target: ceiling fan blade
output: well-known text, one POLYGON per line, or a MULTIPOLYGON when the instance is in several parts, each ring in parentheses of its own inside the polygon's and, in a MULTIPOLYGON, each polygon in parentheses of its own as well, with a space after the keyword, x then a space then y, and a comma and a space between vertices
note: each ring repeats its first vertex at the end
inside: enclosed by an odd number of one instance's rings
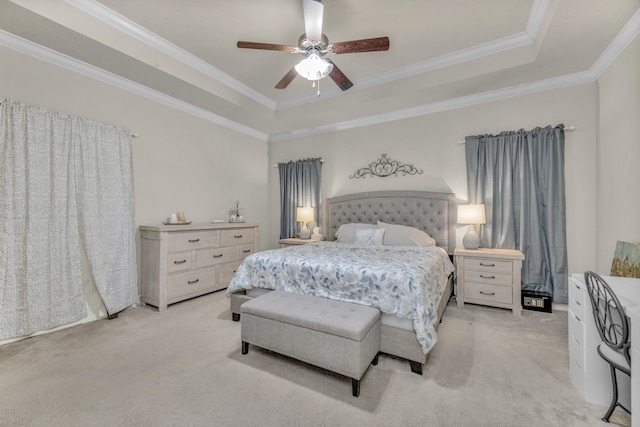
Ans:
POLYGON ((305 24, 305 31, 307 39, 314 41, 318 41, 322 40, 323 11, 324 5, 316 0, 302 0, 305 24))
POLYGON ((377 38, 365 39, 334 43, 332 49, 334 54, 356 53, 378 51, 387 51, 389 48, 389 37, 379 37, 377 38))
POLYGON ((333 68, 329 75, 330 78, 339 86, 341 90, 345 91, 353 86, 353 83, 349 79, 330 59, 324 58, 327 61, 333 64, 333 68))
POLYGON ((290 69, 280 81, 276 84, 275 88, 278 89, 285 89, 298 74, 294 66, 290 69))
POLYGON ((292 53, 297 49, 297 47, 277 44, 265 43, 253 42, 241 41, 237 41, 237 47, 240 48, 254 49, 271 50, 292 53))

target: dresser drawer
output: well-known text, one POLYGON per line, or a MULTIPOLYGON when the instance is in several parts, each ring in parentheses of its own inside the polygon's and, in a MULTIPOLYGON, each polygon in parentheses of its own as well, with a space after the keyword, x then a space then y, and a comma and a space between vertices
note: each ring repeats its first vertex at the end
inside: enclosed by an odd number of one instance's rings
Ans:
POLYGON ((252 243, 254 238, 253 234, 253 229, 232 229, 228 230, 221 230, 220 239, 220 246, 229 246, 243 244, 252 243))
POLYGON ((206 230, 202 231, 191 231, 170 233, 168 237, 168 252, 189 250, 190 249, 197 249, 215 246, 218 246, 218 231, 212 230, 206 230))
POLYGON ((190 251, 188 252, 182 252, 172 253, 168 254, 167 259, 167 273, 174 273, 174 272, 190 270, 192 267, 192 252, 190 251))
POLYGON ((582 321, 584 320, 585 314, 584 298, 580 298, 585 295, 581 292, 569 292, 569 311, 574 313, 575 317, 576 316, 582 321))
POLYGON ((569 329, 568 333, 570 338, 573 337, 573 340, 580 345, 584 345, 584 325, 583 321, 575 316, 573 312, 569 311, 568 314, 568 329, 569 329))
POLYGON ((209 290, 215 290, 217 282, 216 267, 203 269, 169 275, 167 282, 167 297, 170 302, 174 299, 179 299, 191 294, 196 294, 205 292, 209 290))
POLYGON ((465 301, 479 301, 487 303, 513 304, 512 287, 510 286, 500 286, 478 283, 464 282, 464 289, 465 301))
POLYGON ((491 259, 471 258, 466 258, 465 261, 465 269, 469 269, 478 270, 499 272, 508 273, 513 273, 513 263, 510 261, 504 261, 491 259))
POLYGON ((238 259, 238 247, 222 247, 220 248, 209 249, 197 251, 196 255, 196 267, 199 268, 234 261, 238 259))
POLYGON ((218 281, 219 285, 223 286, 227 286, 230 282, 235 272, 241 263, 239 262, 234 262, 223 264, 218 267, 218 281))
POLYGON ((506 286, 511 287, 513 283, 513 275, 511 274, 494 272, 488 271, 484 271, 468 270, 465 268, 464 272, 465 282, 473 282, 491 284, 506 286))
POLYGON ((253 245, 242 245, 241 247, 240 245, 238 249, 239 253, 239 260, 244 260, 245 258, 253 253, 253 245))

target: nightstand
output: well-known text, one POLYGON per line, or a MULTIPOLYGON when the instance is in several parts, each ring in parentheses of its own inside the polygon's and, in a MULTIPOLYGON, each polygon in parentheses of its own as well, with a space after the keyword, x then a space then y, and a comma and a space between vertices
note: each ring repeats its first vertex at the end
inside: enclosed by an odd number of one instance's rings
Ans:
POLYGON ((286 238, 284 239, 280 239, 279 241, 281 249, 282 248, 290 246, 301 245, 317 242, 320 240, 309 239, 291 238, 286 238))
POLYGON ((521 316, 521 268, 524 257, 523 253, 517 250, 480 248, 475 250, 470 250, 462 248, 456 248, 454 252, 457 279, 456 296, 458 306, 464 306, 465 302, 509 309, 513 311, 514 316, 521 316))

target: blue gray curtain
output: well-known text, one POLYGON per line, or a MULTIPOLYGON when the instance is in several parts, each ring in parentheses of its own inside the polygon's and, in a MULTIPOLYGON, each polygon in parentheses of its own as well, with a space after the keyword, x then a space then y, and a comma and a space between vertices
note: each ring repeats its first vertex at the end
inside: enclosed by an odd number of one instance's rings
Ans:
POLYGON ((297 233, 296 210, 297 207, 313 207, 315 212, 316 224, 321 224, 321 167, 322 163, 320 158, 313 158, 278 164, 280 181, 281 211, 281 225, 280 238, 286 238, 295 237, 297 233))
POLYGON ((481 247, 519 249, 525 256, 522 272, 522 290, 550 293, 555 303, 566 303, 568 299, 567 290, 568 271, 567 267, 564 162, 564 125, 554 127, 536 128, 530 131, 503 132, 498 135, 467 136, 465 140, 469 202, 485 204, 487 223, 479 228, 481 247))

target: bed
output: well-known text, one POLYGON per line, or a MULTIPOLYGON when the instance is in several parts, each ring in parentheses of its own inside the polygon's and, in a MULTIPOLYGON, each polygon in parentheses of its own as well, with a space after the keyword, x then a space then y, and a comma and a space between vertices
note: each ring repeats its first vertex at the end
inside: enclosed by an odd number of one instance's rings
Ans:
MULTIPOLYGON (((328 241, 255 253, 246 259, 238 269, 226 291, 231 300, 231 310, 235 321, 239 320, 240 304, 273 289, 278 289, 374 306, 382 311, 381 352, 406 359, 410 362, 412 371, 421 374, 427 355, 437 340, 436 330, 453 289, 453 266, 450 259, 455 247, 456 204, 454 194, 416 191, 385 191, 351 194, 326 199, 323 205, 323 229, 328 241), (390 240, 383 245, 371 245, 344 239, 345 231, 354 232, 354 227, 341 225, 354 224, 371 224, 367 229, 386 228, 384 233, 390 240), (395 244, 393 231, 404 231, 408 226, 427 234, 434 240, 435 246, 407 246, 395 244), (336 233, 342 231, 341 242, 334 242, 336 233)), ((358 239, 365 233, 358 231, 358 239)), ((379 234, 373 231, 366 235, 379 234)))

